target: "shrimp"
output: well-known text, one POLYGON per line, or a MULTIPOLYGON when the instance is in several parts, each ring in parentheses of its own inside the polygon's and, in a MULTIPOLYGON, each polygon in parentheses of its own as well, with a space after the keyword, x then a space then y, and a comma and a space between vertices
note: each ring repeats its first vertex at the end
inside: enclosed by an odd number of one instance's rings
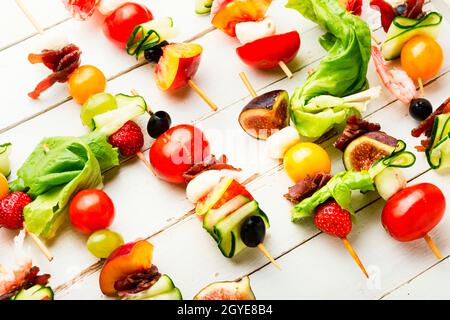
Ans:
POLYGON ((8 271, 0 265, 0 296, 1 296, 9 292, 13 289, 21 285, 26 279, 32 267, 32 261, 29 257, 29 252, 23 247, 23 243, 25 234, 22 230, 17 237, 15 237, 14 241, 14 245, 15 257, 16 265, 8 271))
POLYGON ((405 71, 397 69, 393 69, 391 70, 387 67, 379 49, 375 46, 372 46, 372 56, 377 72, 385 87, 393 94, 402 102, 408 104, 417 97, 417 90, 413 80, 409 77, 405 71))

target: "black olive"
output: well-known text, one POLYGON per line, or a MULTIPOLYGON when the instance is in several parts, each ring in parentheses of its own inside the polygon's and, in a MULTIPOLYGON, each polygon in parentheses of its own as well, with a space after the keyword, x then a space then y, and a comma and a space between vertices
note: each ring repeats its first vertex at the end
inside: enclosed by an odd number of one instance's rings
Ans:
POLYGON ((263 220, 260 216, 251 216, 242 223, 240 234, 241 238, 244 244, 248 247, 256 247, 264 241, 266 230, 265 224, 263 220))
POLYGON ((395 9, 396 15, 398 16, 402 16, 406 13, 407 7, 407 5, 405 4, 402 4, 398 5, 395 9))
POLYGON ((151 115, 147 125, 147 131, 150 136, 155 139, 157 138, 164 133, 170 128, 171 124, 171 118, 169 114, 167 112, 163 111, 157 111, 157 112, 151 115))
POLYGON ((412 117, 417 121, 421 121, 425 120, 428 116, 430 116, 433 111, 433 109, 432 105, 429 100, 422 98, 418 98, 420 99, 416 99, 412 100, 410 105, 409 112, 412 117))
POLYGON ((144 57, 147 61, 151 62, 158 63, 158 62, 163 54, 163 52, 162 48, 167 45, 170 44, 166 41, 162 41, 161 43, 155 46, 144 51, 144 57))

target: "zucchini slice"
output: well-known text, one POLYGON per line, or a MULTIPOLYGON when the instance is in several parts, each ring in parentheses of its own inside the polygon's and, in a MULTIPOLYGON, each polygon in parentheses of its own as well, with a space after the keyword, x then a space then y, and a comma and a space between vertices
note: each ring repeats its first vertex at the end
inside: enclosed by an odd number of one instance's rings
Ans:
POLYGON ((172 291, 175 287, 174 283, 173 282, 169 276, 164 274, 158 280, 155 284, 148 289, 134 294, 128 294, 126 297, 127 300, 149 300, 156 296, 172 291))
POLYGON ((161 42, 169 39, 175 36, 177 32, 175 27, 174 29, 173 19, 169 17, 156 20, 152 20, 148 22, 139 25, 135 27, 133 31, 128 40, 126 50, 129 55, 135 55, 137 59, 141 58, 144 54, 145 51, 160 44, 161 42))
POLYGON ((210 13, 212 7, 213 1, 214 0, 196 0, 195 5, 195 12, 198 14, 206 14, 210 13))
POLYGON ((450 114, 441 114, 436 117, 434 123, 431 138, 430 144, 426 151, 427 160, 431 168, 436 169, 450 167, 450 114))
POLYGON ((216 235, 214 232, 214 226, 229 215, 234 212, 247 203, 250 202, 250 199, 242 195, 238 195, 232 199, 227 202, 218 209, 210 209, 206 214, 203 221, 203 226, 216 240, 216 235))
POLYGON ((219 248, 225 257, 231 258, 243 250, 247 246, 241 241, 240 232, 241 226, 244 221, 251 216, 260 216, 266 224, 266 228, 268 228, 269 224, 267 216, 260 209, 257 202, 253 200, 254 201, 249 202, 224 219, 214 226, 214 232, 216 235, 219 248))
POLYGON ((92 119, 94 126, 95 130, 99 130, 104 133, 108 136, 119 130, 126 122, 135 118, 145 113, 147 108, 145 100, 140 96, 130 96, 123 94, 119 94, 115 96, 118 108, 101 114, 96 116, 92 119))
POLYGON ((394 19, 389 29, 384 42, 381 47, 381 52, 385 60, 393 60, 399 57, 402 49, 406 42, 417 35, 427 35, 437 39, 439 28, 443 18, 441 14, 436 12, 431 12, 420 19, 412 19, 399 16, 394 19))
POLYGON ((41 285, 36 285, 28 289, 22 289, 16 296, 11 299, 13 300, 53 300, 54 296, 54 294, 51 288, 49 287, 45 287, 41 285))
POLYGON ((182 295, 179 289, 177 288, 173 288, 173 289, 169 291, 152 297, 145 300, 182 300, 182 295))

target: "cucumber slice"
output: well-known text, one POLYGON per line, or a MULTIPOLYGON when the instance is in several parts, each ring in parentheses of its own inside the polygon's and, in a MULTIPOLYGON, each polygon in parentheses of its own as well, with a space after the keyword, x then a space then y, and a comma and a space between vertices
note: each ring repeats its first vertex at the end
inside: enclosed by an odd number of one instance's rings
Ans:
POLYGON ((450 167, 450 148, 449 144, 450 130, 450 114, 441 114, 436 117, 434 123, 431 138, 430 144, 426 151, 427 159, 430 167, 434 169, 450 167))
POLYGON ((177 288, 173 288, 171 291, 154 296, 145 300, 182 300, 182 295, 179 289, 177 288))
POLYGON ((10 147, 13 145, 10 143, 0 144, 0 173, 7 177, 9 176, 11 172, 9 154, 10 156, 10 147))
POLYGON ((23 289, 12 299, 17 300, 53 300, 54 294, 51 288, 49 287, 45 287, 41 285, 36 285, 26 290, 24 289, 23 289))
POLYGON ((147 106, 145 100, 140 96, 128 96, 123 94, 119 94, 115 96, 118 108, 101 114, 96 116, 92 119, 95 129, 100 131, 108 136, 114 133, 120 129, 126 122, 135 118, 145 113, 147 106))
POLYGON ((242 195, 238 195, 232 199, 227 202, 218 209, 210 209, 206 214, 203 221, 203 226, 215 239, 216 237, 214 230, 214 226, 219 222, 229 215, 234 212, 247 203, 250 202, 250 199, 242 195))
POLYGON ((214 231, 216 235, 219 248, 224 256, 230 258, 236 255, 246 247, 240 237, 240 231, 241 225, 248 217, 256 215, 260 216, 265 221, 267 229, 269 227, 268 218, 259 208, 257 201, 251 201, 240 208, 214 226, 214 231))
POLYGON ((153 20, 139 25, 135 27, 127 43, 126 51, 130 55, 136 55, 137 59, 143 56, 145 50, 149 49, 157 45, 163 41, 167 40, 175 36, 177 32, 175 28, 174 29, 173 19, 169 17, 153 20))
POLYGON ((155 284, 148 289, 134 294, 130 294, 126 296, 127 301, 128 300, 146 300, 153 297, 170 291, 175 288, 174 284, 170 277, 166 275, 162 275, 155 284))
POLYGON ((432 12, 420 19, 413 19, 402 17, 396 17, 393 21, 389 29, 385 40, 381 47, 381 52, 385 60, 393 60, 399 57, 402 49, 405 43, 416 35, 427 35, 437 39, 439 31, 439 27, 442 21, 442 15, 436 12, 432 12))
POLYGON ((196 0, 195 5, 195 12, 198 14, 206 14, 210 13, 213 2, 213 0, 196 0))

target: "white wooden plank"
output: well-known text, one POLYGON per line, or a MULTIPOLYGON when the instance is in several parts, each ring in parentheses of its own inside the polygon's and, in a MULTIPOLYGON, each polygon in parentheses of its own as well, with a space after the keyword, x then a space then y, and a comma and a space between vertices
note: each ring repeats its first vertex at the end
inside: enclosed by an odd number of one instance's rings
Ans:
MULTIPOLYGON (((163 271, 173 275, 177 284, 190 297, 204 284, 210 281, 237 277, 264 264, 266 260, 254 252, 233 262, 224 260, 209 237, 196 220, 189 220, 173 228, 152 240, 158 248, 155 262, 163 271), (193 266, 185 269, 194 270, 198 264, 205 263, 198 267, 208 275, 203 278, 192 281, 186 270, 179 270, 179 261, 174 259, 183 252, 191 252, 194 246, 198 258, 193 266), (180 248, 176 247, 177 243, 185 241, 186 235, 192 235, 187 243, 180 248)), ((122 232, 127 240, 131 240, 142 235, 147 235, 166 224, 167 219, 179 217, 191 207, 184 199, 184 191, 154 180, 138 162, 128 163, 118 174, 111 174, 107 179, 107 192, 113 195, 120 212, 113 227, 122 232), (167 211, 158 210, 150 215, 139 200, 154 194, 156 202, 151 202, 151 207, 166 208, 167 211), (168 207, 162 205, 170 200, 174 201, 168 207), (168 197, 160 199, 162 194, 168 197)), ((303 228, 289 222, 288 215, 289 205, 280 197, 290 183, 283 172, 276 172, 273 176, 259 180, 252 185, 251 190, 255 190, 255 197, 269 210, 272 221, 272 227, 268 244, 271 251, 279 255, 315 233, 314 227, 303 228), (275 200, 266 199, 268 194, 274 194, 275 200), (273 220, 274 212, 278 215, 273 220)), ((13 162, 17 167, 42 136, 64 134, 79 134, 83 132, 78 119, 78 107, 72 102, 68 102, 59 108, 36 118, 0 136, 2 140, 11 138, 17 148, 13 156, 13 162), (54 126, 47 125, 55 122, 54 126)), ((199 106, 203 103, 192 94, 169 96, 162 94, 153 88, 153 80, 147 76, 152 68, 145 66, 111 82, 108 89, 117 92, 129 89, 129 83, 135 82, 138 89, 158 105, 166 105, 178 124, 193 119, 205 118, 203 112, 195 113, 199 108, 193 110, 189 106, 199 106), (182 98, 186 98, 183 102, 187 108, 180 110, 182 98)), ((37 261, 42 263, 44 271, 53 273, 53 284, 58 284, 69 279, 91 263, 95 261, 84 248, 84 238, 67 229, 52 246, 59 258, 49 267, 40 256, 37 261)), ((262 144, 248 137, 237 127, 237 116, 244 101, 240 101, 223 111, 198 123, 208 130, 208 134, 214 136, 219 128, 237 133, 235 141, 247 140, 251 150, 260 149, 262 144)), ((406 126, 411 127, 415 124, 407 115, 406 108, 397 103, 383 109, 383 116, 375 114, 372 119, 380 119, 386 129, 394 131, 397 121, 403 121, 406 126), (395 118, 399 108, 406 110, 395 118)), ((233 68, 225 69, 215 79, 219 83, 232 83, 233 93, 243 89, 237 77, 240 61, 235 61, 233 68)), ((216 152, 225 151, 235 163, 242 165, 246 170, 254 166, 248 162, 239 154, 240 148, 234 150, 225 144, 221 147, 215 138, 213 148, 216 152)), ((436 105, 443 99, 444 86, 448 81, 448 75, 434 83, 427 93, 436 105)), ((98 297, 97 274, 83 281, 84 297, 98 297)), ((250 74, 259 89, 279 79, 279 72, 274 75, 262 73, 250 74)), ((288 88, 290 92, 294 85, 301 83, 306 74, 304 70, 296 76, 295 82, 284 81, 276 83, 268 89, 276 87, 288 88)), ((232 54, 217 55, 217 60, 211 59, 201 67, 211 70, 218 63, 232 54)), ((221 101, 237 101, 222 88, 222 92, 214 91, 221 101)), ((216 44, 215 40, 224 41, 218 36, 209 35, 205 37, 205 49, 212 41, 211 48, 216 44)), ((374 111, 381 106, 383 101, 392 101, 391 97, 385 96, 373 104, 370 111, 374 111)), ((339 155, 333 150, 334 170, 339 170, 340 166, 339 155)), ((356 267, 347 262, 348 257, 340 251, 344 264, 349 266, 349 271, 355 271, 356 267)), ((261 166, 262 171, 272 167, 274 162, 263 160, 261 166)), ((75 287, 64 293, 68 297, 77 297, 77 292, 75 287)), ((201 81, 205 86, 213 82, 209 77, 201 81)), ((377 83, 376 75, 371 71, 371 83, 377 83)), ((0 232, 7 239, 11 239, 11 232, 0 232)), ((311 36, 306 45, 316 43, 315 38, 311 36)), ((245 97, 245 91, 241 91, 236 97, 245 97)), ((401 130, 402 137, 410 130, 401 130)), ((410 171, 408 175, 412 176, 418 172, 410 171)), ((1 253, 11 252, 2 248, 1 253)), ((184 259, 191 261, 190 255, 184 259)), ((420 167, 424 164, 422 156, 420 167)), ((447 64, 442 71, 448 70, 447 64)), ((262 153, 261 158, 266 159, 262 153)))

